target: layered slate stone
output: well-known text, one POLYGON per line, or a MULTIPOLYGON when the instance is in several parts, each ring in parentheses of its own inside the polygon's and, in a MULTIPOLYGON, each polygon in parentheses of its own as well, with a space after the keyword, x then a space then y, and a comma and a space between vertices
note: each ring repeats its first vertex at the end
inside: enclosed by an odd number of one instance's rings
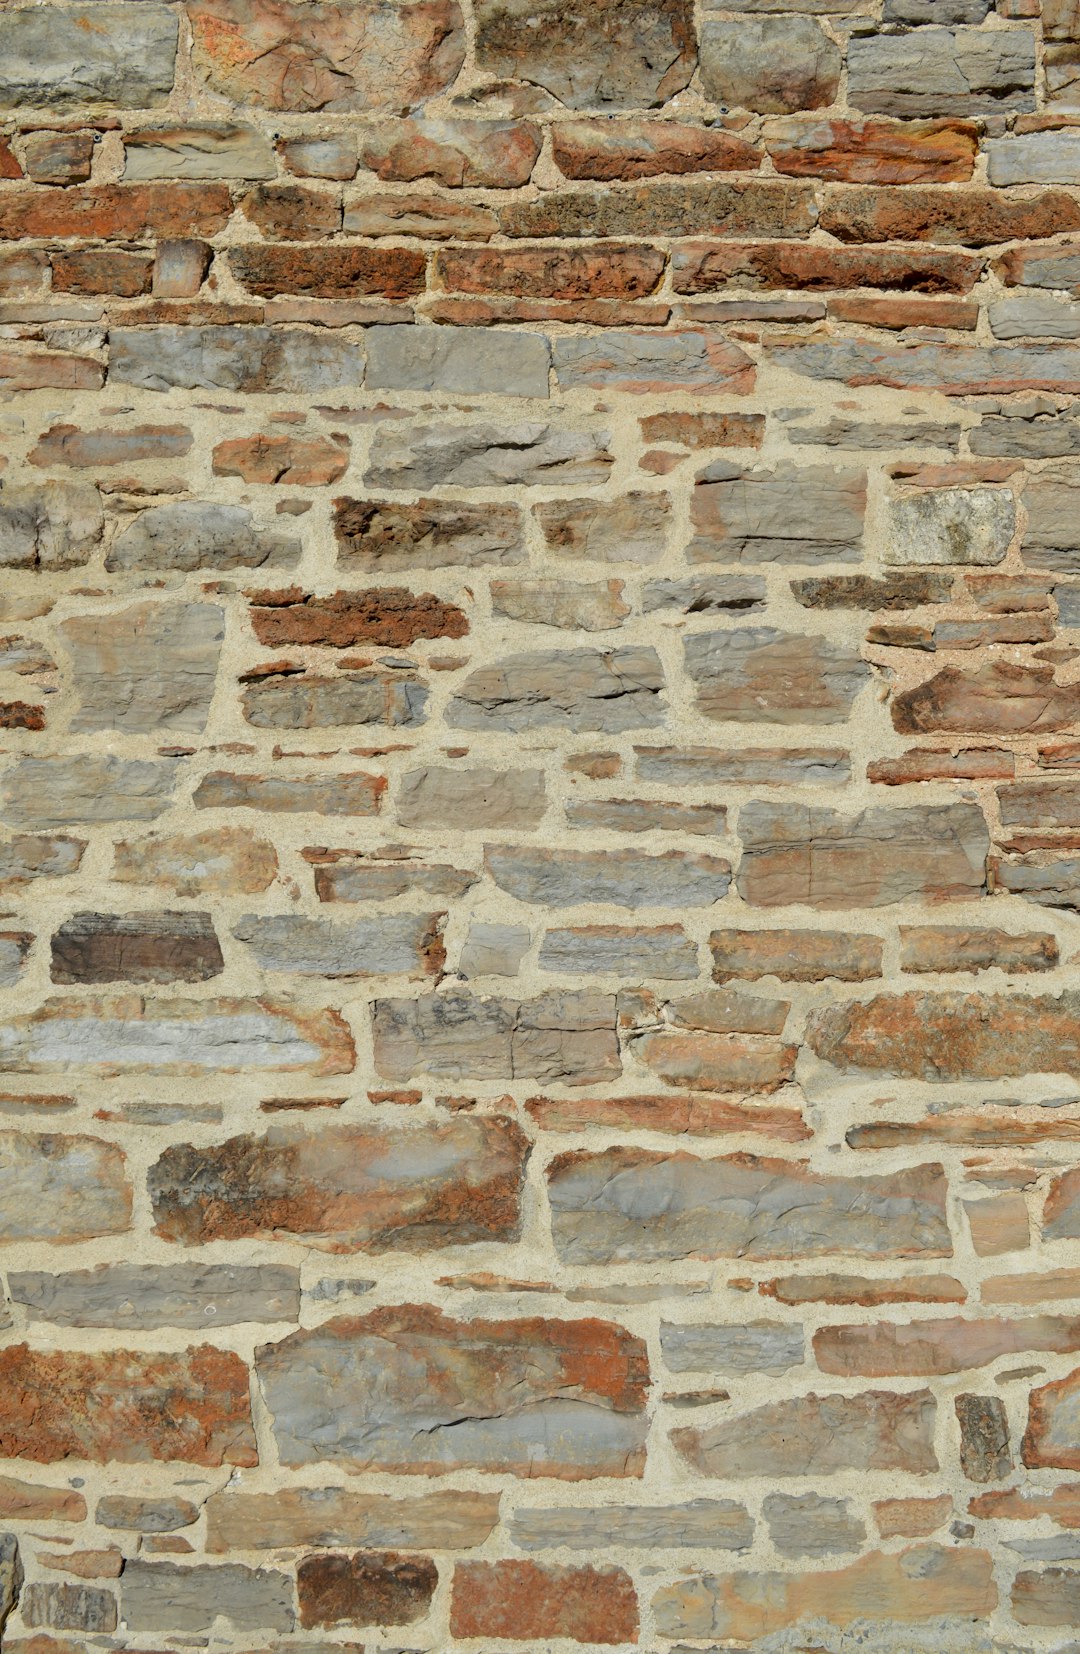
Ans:
POLYGON ((539 1319, 455 1322, 431 1307, 407 1306, 357 1318, 338 1318, 258 1351, 257 1369, 282 1461, 291 1465, 326 1462, 416 1475, 472 1468, 574 1481, 593 1476, 640 1476, 644 1464, 645 1406, 648 1366, 644 1343, 620 1328, 598 1320, 550 1321, 539 1319))
POLYGON ((387 1127, 332 1126, 316 1132, 291 1126, 276 1127, 262 1137, 242 1136, 208 1148, 180 1144, 167 1149, 150 1169, 149 1185, 158 1235, 191 1247, 212 1240, 301 1238, 330 1252, 410 1250, 515 1238, 519 1232, 521 1191, 528 1154, 527 1140, 513 1120, 463 1117, 424 1131, 387 1127))
POLYGON ((944 1214, 944 1179, 940 1166, 927 1165, 880 1177, 820 1175, 796 1163, 740 1155, 711 1159, 632 1148, 614 1148, 598 1152, 578 1151, 556 1157, 549 1171, 549 1187, 556 1251, 564 1262, 588 1264, 683 1258, 815 1256, 846 1252, 867 1257, 948 1256, 952 1250, 944 1214))
POLYGON ((615 1020, 615 1000, 611 995, 557 991, 521 1002, 454 992, 414 999, 382 999, 375 1001, 373 1022, 375 1066, 387 1080, 403 1081, 425 1073, 433 1078, 508 1081, 521 1078, 574 1085, 595 1084, 618 1076, 621 1071, 615 1020))
POLYGON ((752 905, 773 906, 800 904, 827 910, 879 906, 911 899, 931 901, 971 899, 984 893, 989 837, 982 812, 975 805, 959 804, 916 810, 873 808, 854 816, 792 804, 781 805, 752 800, 740 813, 740 834, 744 847, 737 882, 740 895, 752 905))

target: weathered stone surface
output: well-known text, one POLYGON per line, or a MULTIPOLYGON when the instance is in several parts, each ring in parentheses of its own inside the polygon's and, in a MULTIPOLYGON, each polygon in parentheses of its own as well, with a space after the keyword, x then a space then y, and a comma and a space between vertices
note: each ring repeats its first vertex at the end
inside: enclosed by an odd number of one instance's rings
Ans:
POLYGON ((891 565, 996 564, 1002 561, 1018 528, 1014 496, 1001 489, 937 489, 895 498, 890 502, 884 560, 891 565))
POLYGON ((782 724, 836 724, 846 720, 856 696, 869 679, 870 669, 847 647, 824 636, 782 632, 773 626, 688 635, 684 642, 685 667, 696 689, 697 706, 703 716, 718 721, 782 724))
POLYGON ((363 348, 350 340, 289 328, 213 326, 205 327, 163 325, 151 328, 119 327, 110 330, 110 380, 150 390, 165 391, 174 387, 247 392, 301 392, 335 390, 360 385, 364 370, 363 348))
POLYGON ((612 388, 631 393, 658 393, 695 390, 702 393, 739 393, 753 388, 754 372, 752 360, 733 342, 694 331, 629 333, 610 330, 598 336, 565 335, 555 338, 551 347, 559 390, 612 388))
POLYGON ((693 979, 698 975, 697 949, 678 924, 647 929, 612 926, 588 926, 547 930, 537 961, 541 970, 566 974, 616 974, 625 978, 693 979))
POLYGON ((778 977, 782 980, 815 982, 831 978, 846 981, 859 981, 882 974, 882 946, 879 937, 835 931, 785 930, 720 930, 710 933, 709 944, 713 959, 713 979, 719 983, 738 978, 778 977))
POLYGON ((703 471, 693 491, 691 521, 695 531, 686 551, 690 562, 791 563, 860 560, 866 495, 865 473, 821 467, 778 467, 771 471, 743 471, 723 463, 703 471))
POLYGON ((522 1131, 510 1120, 465 1117, 422 1131, 341 1126, 313 1132, 281 1125, 262 1137, 237 1137, 209 1149, 180 1144, 166 1150, 150 1171, 149 1184, 158 1234, 189 1246, 220 1239, 301 1237, 321 1248, 333 1252, 407 1250, 516 1238, 527 1147, 522 1131))
POLYGON ((541 847, 486 847, 484 864, 498 886, 520 900, 549 907, 560 907, 599 902, 633 909, 658 906, 708 906, 723 898, 730 884, 731 865, 719 857, 671 851, 655 857, 632 851, 550 851, 541 847))
POLYGON ((64 877, 78 871, 85 848, 85 842, 63 835, 40 836, 17 834, 8 838, 0 847, 0 889, 8 890, 46 878, 64 877))
POLYGON ((666 494, 638 492, 625 495, 613 501, 585 498, 546 501, 532 507, 547 545, 557 556, 647 565, 657 561, 664 552, 671 501, 666 494))
POLYGON ((503 729, 518 732, 548 728, 576 731, 618 731, 656 726, 664 719, 664 676, 655 650, 636 645, 603 651, 592 649, 530 651, 505 657, 477 670, 461 682, 445 716, 449 726, 466 729, 503 729))
POLYGON ((445 567, 516 564, 523 560, 522 531, 518 509, 504 504, 448 502, 436 499, 421 500, 411 504, 385 500, 359 500, 344 498, 335 501, 334 528, 338 543, 339 565, 344 568, 392 573, 445 567))
MULTIPOLYGON (((111 1592, 94 1587, 34 1582, 28 1586, 22 1599, 21 1610, 25 1623, 31 1626, 45 1626, 61 1630, 78 1630, 91 1633, 109 1632, 115 1630, 117 1622, 116 1600, 111 1592)), ((13 1536, 5 1535, 6 1548, 10 1548, 13 1536)))
POLYGON ((834 101, 839 82, 842 59, 840 49, 816 21, 804 16, 790 15, 782 17, 740 18, 729 22, 706 17, 701 36, 701 80, 707 95, 723 105, 774 114, 825 107, 834 101))
POLYGON ((499 770, 484 768, 430 768, 407 771, 401 779, 396 808, 397 822, 405 828, 439 828, 448 821, 458 821, 464 829, 534 828, 545 813, 547 801, 543 769, 499 770))
POLYGON ((820 1476, 842 1470, 891 1471, 924 1474, 939 1468, 933 1445, 936 1406, 932 1393, 926 1389, 906 1392, 868 1391, 850 1395, 808 1395, 768 1404, 706 1429, 683 1427, 671 1432, 675 1451, 693 1468, 713 1477, 737 1478, 820 1476))
POLYGON ((283 1464, 293 1465, 336 1460, 356 1470, 368 1467, 413 1474, 438 1474, 467 1467, 570 1480, 641 1474, 644 1461, 644 1404, 649 1371, 644 1343, 622 1329, 595 1319, 556 1321, 539 1319, 453 1321, 429 1306, 377 1310, 365 1318, 339 1318, 258 1351, 257 1367, 283 1464))
POLYGON ((203 567, 222 570, 251 567, 292 567, 300 556, 300 542, 295 537, 255 528, 251 511, 245 507, 184 500, 174 504, 155 506, 140 513, 113 541, 105 565, 111 571, 140 568, 187 571, 203 567))
POLYGON ((271 813, 312 813, 333 815, 368 816, 378 814, 385 783, 384 778, 361 771, 332 774, 315 773, 280 776, 250 775, 211 770, 199 783, 194 794, 195 808, 248 808, 271 813))
POLYGON ((198 733, 204 726, 213 692, 224 622, 223 610, 210 604, 146 604, 112 614, 80 617, 63 622, 62 635, 71 656, 73 677, 80 704, 70 727, 75 731, 118 729, 137 731, 164 729, 198 733))
POLYGON ((211 1000, 146 999, 131 996, 114 999, 53 998, 29 1015, 0 1024, 0 1072, 52 1072, 87 1066, 107 1075, 131 1070, 180 1074, 235 1072, 243 1069, 340 1073, 352 1071, 353 1047, 345 1025, 334 1011, 305 1011, 269 1000, 230 998, 211 1000))
POLYGON ((722 130, 666 120, 635 119, 619 120, 562 120, 552 127, 553 158, 566 178, 596 180, 628 180, 659 175, 730 170, 756 170, 761 158, 753 146, 734 134, 722 130))
POLYGON ((444 863, 427 863, 404 856, 380 859, 377 851, 370 859, 361 852, 315 850, 308 855, 315 864, 314 877, 316 894, 321 902, 384 901, 405 894, 458 898, 477 881, 478 874, 444 863))
POLYGON ((452 1636, 528 1639, 567 1638, 577 1642, 605 1645, 637 1641, 638 1605, 632 1579, 621 1567, 544 1567, 532 1561, 464 1562, 455 1569, 450 1620, 452 1636))
POLYGON ((125 759, 109 755, 75 754, 64 758, 23 758, 5 774, 0 812, 8 823, 39 828, 63 827, 83 823, 154 819, 168 807, 177 777, 174 761, 125 759))
POLYGON ((541 335, 484 328, 388 326, 371 328, 367 335, 367 383, 374 389, 404 389, 473 394, 497 390, 500 394, 547 398, 550 354, 547 340, 541 335))
POLYGON ((661 1635, 720 1636, 753 1642, 783 1627, 810 1621, 846 1627, 870 1614, 893 1627, 949 1615, 953 1624, 981 1619, 990 1614, 998 1602, 991 1555, 983 1549, 950 1549, 929 1545, 894 1554, 872 1552, 839 1570, 798 1575, 778 1573, 703 1576, 659 1590, 654 1599, 654 1610, 661 1635))
POLYGON ((324 598, 290 588, 281 592, 257 592, 250 613, 252 628, 260 643, 272 648, 317 645, 343 649, 370 642, 389 648, 408 648, 421 638, 459 638, 468 631, 468 620, 460 607, 442 601, 430 593, 416 594, 406 587, 392 586, 337 592, 324 598))
POLYGON ((902 389, 930 389, 949 396, 996 394, 1043 389, 1074 392, 1080 391, 1080 352, 1065 346, 988 347, 929 343, 906 346, 866 339, 836 339, 776 344, 768 353, 777 364, 814 379, 838 379, 852 386, 879 384, 902 389))
POLYGON ((595 1153, 576 1152, 560 1156, 551 1164, 549 1186, 556 1250, 565 1262, 588 1264, 690 1257, 753 1257, 818 1256, 844 1252, 870 1257, 947 1256, 951 1249, 944 1214, 944 1181, 939 1167, 925 1166, 878 1178, 818 1175, 797 1164, 742 1155, 710 1160, 631 1148, 616 1148, 595 1153))
POLYGON ((955 1398, 955 1410, 961 1434, 961 1467, 966 1478, 978 1484, 1004 1479, 1012 1469, 1007 1411, 1000 1397, 962 1394, 955 1398))
POLYGON ((912 1077, 937 1082, 960 1079, 984 1080, 1028 1073, 1066 1074, 1080 1072, 1080 1026, 1077 1022, 1080 998, 1067 990, 1056 997, 1044 996, 943 993, 881 995, 864 1002, 849 1002, 811 1011, 805 1036, 812 1052, 842 1072, 865 1071, 912 1077))
POLYGON ((173 1355, 117 1350, 101 1354, 33 1351, 23 1342, 0 1351, 0 1441, 5 1457, 21 1457, 41 1464, 71 1458, 100 1462, 145 1463, 154 1460, 176 1460, 202 1466, 250 1466, 258 1462, 251 1418, 248 1369, 237 1355, 204 1344, 173 1355))
POLYGON ((51 946, 51 981, 59 983, 204 981, 221 973, 224 967, 220 946, 209 914, 196 912, 152 913, 115 915, 81 912, 64 922, 53 934, 51 946))
POLYGON ((815 224, 816 210, 811 190, 798 185, 765 180, 735 181, 652 179, 618 190, 547 191, 536 201, 522 201, 500 208, 500 225, 510 237, 593 237, 714 235, 732 238, 806 236, 815 224))
POLYGON ((477 487, 546 483, 587 485, 604 481, 613 462, 608 449, 608 432, 564 430, 538 422, 518 422, 500 426, 458 423, 419 425, 402 432, 385 425, 376 429, 366 481, 373 487, 426 489, 444 484, 477 487))
POLYGON ((1034 35, 1028 28, 992 34, 969 26, 951 29, 935 27, 908 33, 853 36, 848 48, 849 99, 856 108, 874 113, 904 116, 990 115, 1002 111, 1030 110, 1034 106, 1034 35))
POLYGON ((72 424, 56 424, 44 432, 28 459, 30 463, 43 466, 64 465, 79 469, 156 459, 166 460, 183 457, 192 446, 192 431, 181 425, 141 425, 123 431, 107 430, 85 431, 72 424))
POLYGON ((176 17, 164 6, 146 3, 133 14, 123 5, 82 4, 51 16, 34 9, 12 12, 5 25, 5 49, 0 75, 0 106, 28 105, 61 108, 81 104, 127 105, 138 108, 164 104, 173 86, 178 28, 176 17))
POLYGON ((315 6, 297 4, 295 0, 193 0, 190 13, 194 36, 194 64, 211 88, 243 107, 252 103, 271 109, 293 111, 407 111, 446 89, 455 78, 465 55, 461 13, 454 0, 407 0, 391 8, 367 0, 361 5, 347 5, 338 0, 319 0, 315 6))
POLYGON ((932 901, 968 899, 984 893, 989 838, 983 813, 974 803, 913 810, 873 808, 853 817, 825 809, 754 802, 743 805, 738 826, 744 850, 736 883, 743 899, 755 905, 774 906, 797 903, 825 909, 877 906, 912 899, 932 901))
MULTIPOLYGON (((752 243, 728 242, 696 242, 682 244, 672 257, 674 291, 691 295, 721 293, 734 286, 752 291, 788 290, 825 293, 857 287, 934 294, 967 293, 978 278, 983 262, 969 254, 922 248, 843 247, 781 240, 752 243)), ((852 341, 826 343, 826 350, 846 350, 852 341)), ((846 446, 864 446, 862 442, 848 442, 846 446)))
POLYGON ((1026 972, 1053 969, 1058 962, 1059 954, 1056 938, 1049 933, 1017 934, 994 929, 969 929, 963 926, 900 926, 900 969, 905 972, 934 972, 979 971, 996 967, 1011 972, 1026 972))
POLYGON ((671 1372, 710 1371, 726 1376, 761 1372, 778 1375, 802 1363, 804 1358, 803 1337, 801 1327, 780 1323, 758 1322, 739 1325, 678 1325, 662 1322, 660 1332, 664 1362, 671 1372))
POLYGON ((119 841, 115 846, 111 879, 122 883, 164 886, 179 896, 190 897, 211 894, 253 894, 270 887, 277 875, 278 861, 272 845, 239 827, 223 827, 189 834, 157 834, 138 839, 119 841))
POLYGON ((334 978, 356 978, 401 974, 419 978, 439 972, 445 959, 441 936, 445 913, 403 913, 366 917, 336 924, 328 919, 291 915, 271 916, 245 915, 233 926, 232 936, 251 950, 252 955, 262 970, 334 978))
POLYGON ((975 126, 957 121, 895 122, 880 120, 847 121, 786 119, 767 124, 764 142, 777 171, 787 175, 815 177, 851 183, 900 184, 969 180, 977 147, 975 126))
POLYGON ((178 1498, 145 1499, 121 1495, 107 1495, 98 1501, 95 1511, 95 1520, 98 1525, 114 1530, 118 1529, 144 1533, 158 1533, 171 1532, 190 1526, 198 1520, 199 1508, 186 1499, 178 1498))
POLYGON ((374 1053, 377 1072, 390 1081, 405 1081, 421 1073, 442 1079, 507 1080, 522 1078, 573 1085, 596 1084, 617 1077, 621 1070, 615 1026, 614 997, 597 993, 554 992, 521 1002, 450 993, 409 1000, 378 999, 374 1007, 374 1053))
POLYGON ((813 1337, 814 1352, 820 1369, 829 1373, 875 1377, 900 1375, 921 1377, 958 1372, 984 1366, 1001 1356, 1030 1351, 1073 1352, 1080 1347, 1080 1320, 1041 1315, 1012 1321, 944 1319, 895 1324, 829 1326, 821 1329, 813 1337))
POLYGON ((126 1174, 125 1157, 117 1146, 91 1136, 64 1136, 8 1130, 0 1133, 0 1237, 5 1242, 41 1240, 64 1245, 102 1235, 123 1233, 129 1228, 132 1211, 132 1191, 126 1174))
POLYGON ((283 1487, 272 1493, 247 1492, 241 1484, 223 1488, 207 1501, 207 1551, 215 1553, 238 1549, 276 1549, 301 1546, 395 1546, 448 1550, 468 1549, 483 1544, 498 1522, 498 1496, 493 1493, 462 1490, 428 1492, 409 1498, 393 1498, 383 1494, 366 1494, 338 1486, 323 1488, 283 1487))
POLYGON ((853 1552, 860 1549, 866 1538, 865 1526, 851 1511, 848 1501, 814 1494, 792 1495, 777 1493, 766 1496, 762 1507, 773 1545, 785 1557, 819 1557, 853 1552))
POLYGON ((22 485, 7 485, 0 489, 0 567, 52 571, 78 566, 87 562, 102 536, 103 516, 99 491, 87 483, 47 482, 22 485))
POLYGON ((1075 1470, 1080 1468, 1080 1369, 1076 1369, 1065 1377, 1031 1390, 1029 1401, 1028 1426, 1021 1445, 1022 1462, 1029 1468, 1054 1468, 1075 1470))
POLYGON ((297 1581, 301 1624, 305 1627, 331 1627, 341 1625, 406 1625, 426 1617, 438 1579, 437 1568, 428 1557, 406 1557, 397 1553, 368 1551, 347 1556, 339 1553, 305 1557, 298 1566, 297 1581))
POLYGON ((600 1507, 576 1507, 522 1508, 511 1519, 511 1535, 515 1547, 531 1551, 564 1547, 576 1550, 610 1549, 622 1552, 627 1548, 650 1550, 709 1549, 748 1550, 753 1537, 753 1523, 745 1507, 734 1500, 699 1498, 675 1505, 604 1505, 600 1507))
POLYGON ((836 748, 763 747, 717 748, 713 747, 653 748, 636 746, 637 772, 640 779, 678 786, 724 785, 806 785, 839 786, 848 778, 849 766, 847 754, 836 748))
POLYGON ((505 579, 491 582, 492 613, 523 622, 591 632, 608 630, 619 626, 630 612, 629 605, 622 599, 623 581, 585 583, 567 579, 543 580, 505 579))
POLYGON ((483 120, 421 118, 383 124, 361 138, 360 161, 386 182, 411 182, 428 177, 445 186, 515 187, 527 184, 540 151, 542 134, 532 123, 483 120))
POLYGON ((160 1327, 206 1328, 211 1318, 216 1326, 248 1322, 289 1322, 299 1315, 299 1278, 296 1269, 280 1266, 193 1263, 174 1265, 116 1264, 52 1275, 36 1271, 11 1271, 8 1285, 13 1301, 24 1306, 31 1320, 64 1326, 154 1329, 160 1327))
POLYGON ((975 187, 963 192, 933 187, 880 190, 863 188, 829 192, 821 216, 821 226, 845 243, 875 243, 883 241, 925 241, 980 248, 1007 241, 1046 238, 1080 223, 1080 207, 1065 190, 1046 189, 1036 196, 1014 197, 975 187))
POLYGON ((292 1581, 286 1574, 275 1570, 254 1569, 241 1565, 191 1566, 134 1558, 125 1565, 121 1588, 122 1615, 126 1626, 137 1633, 164 1631, 194 1633, 210 1631, 219 1615, 237 1631, 293 1630, 295 1622, 292 1581))
POLYGON ((916 688, 895 696, 892 711, 893 727, 905 733, 966 732, 1001 736, 1068 729, 1074 724, 1080 704, 1080 686, 1074 683, 1058 684, 1052 665, 1015 663, 998 659, 987 659, 972 672, 949 666, 916 688))
POLYGON ((503 79, 520 80, 542 88, 571 109, 618 109, 660 106, 687 85, 697 64, 692 8, 687 0, 660 0, 659 5, 637 0, 598 0, 584 11, 562 0, 541 0, 539 7, 520 0, 478 0, 476 57, 480 68, 503 79))
POLYGON ((277 675, 258 678, 246 687, 241 698, 246 721, 259 728, 305 729, 314 727, 383 724, 394 727, 411 727, 424 721, 428 690, 419 680, 399 672, 360 671, 343 673, 336 677, 277 675))
POLYGON ((157 126, 126 133, 124 139, 124 178, 137 181, 162 178, 239 179, 259 179, 273 177, 275 170, 273 151, 264 135, 252 126, 218 122, 186 126, 157 126))

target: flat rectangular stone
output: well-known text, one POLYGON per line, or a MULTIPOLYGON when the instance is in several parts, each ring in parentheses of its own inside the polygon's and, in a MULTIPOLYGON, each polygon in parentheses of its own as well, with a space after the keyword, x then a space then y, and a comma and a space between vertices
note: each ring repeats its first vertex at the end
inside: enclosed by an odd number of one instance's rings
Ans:
POLYGON ((145 3, 133 10, 126 5, 82 4, 51 13, 35 8, 9 10, 4 26, 4 50, 0 60, 0 107, 25 106, 66 108, 84 103, 144 108, 165 103, 173 87, 178 30, 177 18, 167 7, 145 3))
POLYGON ((867 112, 901 116, 971 116, 1032 110, 1034 106, 1035 38, 1030 28, 994 31, 962 26, 955 28, 929 27, 910 32, 853 36, 848 47, 848 95, 853 106, 867 112))
POLYGON ((593 1084, 617 1077, 621 1070, 615 1024, 614 995, 555 991, 530 1000, 517 1001, 450 993, 409 1000, 379 999, 374 1006, 374 1053, 377 1072, 390 1081, 403 1081, 424 1073, 436 1078, 505 1081, 522 1078, 573 1085, 593 1084))
POLYGON ((366 1494, 341 1485, 318 1488, 277 1487, 271 1491, 248 1491, 242 1482, 212 1494, 207 1502, 207 1552, 218 1553, 234 1550, 361 1546, 443 1551, 469 1549, 483 1544, 498 1523, 499 1501, 497 1492, 474 1492, 463 1489, 419 1493, 414 1497, 391 1497, 384 1493, 366 1494))
POLYGON ((618 1505, 521 1508, 511 1517, 510 1532, 513 1544, 527 1552, 565 1547, 575 1550, 611 1549, 672 1550, 716 1549, 738 1551, 749 1549, 755 1527, 744 1505, 730 1499, 695 1498, 676 1505, 618 1505))
POLYGON ((471 395, 492 394, 547 398, 551 349, 546 337, 504 329, 432 326, 419 328, 404 326, 376 326, 367 330, 367 383, 370 389, 419 390, 471 395))
POLYGON ((724 462, 699 474, 691 500, 692 537, 686 552, 690 562, 789 563, 859 561, 862 555, 863 520, 866 503, 866 478, 863 472, 823 467, 776 466, 772 471, 743 471, 724 462))
POLYGON ((599 1152, 573 1152, 556 1157, 548 1176, 556 1251, 563 1263, 590 1264, 687 1258, 821 1256, 845 1252, 868 1257, 949 1256, 952 1247, 944 1212, 944 1180, 940 1167, 922 1166, 878 1178, 819 1175, 796 1163, 740 1155, 710 1160, 633 1148, 615 1148, 599 1152))
POLYGON ((238 1631, 293 1630, 295 1622, 294 1593, 291 1577, 277 1570, 254 1569, 237 1564, 194 1566, 134 1558, 126 1564, 121 1585, 122 1612, 125 1625, 133 1632, 197 1633, 211 1630, 219 1615, 238 1631))
POLYGON ((290 1466, 335 1461, 349 1468, 433 1475, 469 1468, 577 1481, 599 1476, 639 1476, 644 1468, 648 1366, 645 1344, 621 1327, 594 1319, 557 1321, 540 1318, 454 1321, 429 1305, 382 1309, 362 1318, 338 1318, 312 1330, 303 1330, 257 1352, 257 1368, 282 1463, 290 1466))
POLYGON ((160 1327, 202 1328, 250 1322, 290 1322, 299 1315, 299 1277, 297 1269, 288 1266, 191 1263, 168 1265, 120 1264, 54 1274, 37 1271, 12 1271, 9 1276, 10 1297, 25 1308, 30 1320, 62 1326, 153 1329, 160 1327))

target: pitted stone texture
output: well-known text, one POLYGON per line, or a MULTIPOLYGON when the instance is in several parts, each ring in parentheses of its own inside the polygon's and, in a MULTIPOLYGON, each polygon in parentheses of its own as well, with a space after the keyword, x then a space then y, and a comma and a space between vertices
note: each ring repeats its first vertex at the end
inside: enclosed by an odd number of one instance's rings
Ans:
POLYGON ((26 1343, 8 1346, 0 1355, 0 1442, 6 1457, 21 1457, 39 1463, 76 1459, 141 1464, 156 1460, 177 1460, 201 1466, 252 1466, 258 1461, 250 1410, 248 1369, 239 1356, 205 1344, 174 1355, 115 1350, 103 1354, 34 1351, 26 1343))
POLYGON ((480 69, 503 79, 520 80, 542 88, 571 109, 620 109, 660 106, 688 85, 697 60, 692 7, 686 0, 596 0, 586 8, 555 0, 478 0, 476 56, 480 69))
POLYGON ((358 1318, 339 1318, 258 1351, 257 1369, 283 1464, 294 1465, 331 1461, 359 1470, 369 1467, 409 1474, 440 1474, 467 1467, 567 1480, 640 1475, 644 1462, 644 1405, 649 1371, 644 1343, 618 1327, 595 1319, 548 1321, 537 1319, 457 1322, 426 1306, 405 1306, 358 1318))
POLYGON ((1002 561, 1017 531, 1017 512, 1012 494, 1000 489, 939 489, 896 499, 890 502, 883 561, 893 565, 918 565, 996 564, 1002 561))

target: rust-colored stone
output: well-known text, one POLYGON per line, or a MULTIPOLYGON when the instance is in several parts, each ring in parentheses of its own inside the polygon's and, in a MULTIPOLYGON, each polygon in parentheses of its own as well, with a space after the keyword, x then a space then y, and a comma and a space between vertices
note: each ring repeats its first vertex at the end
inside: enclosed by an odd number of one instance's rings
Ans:
POLYGON ((363 1551, 350 1555, 338 1553, 306 1556, 296 1570, 301 1624, 306 1628, 345 1625, 403 1626, 425 1617, 439 1578, 435 1564, 428 1557, 410 1557, 387 1551, 363 1551))
POLYGON ((173 1355, 119 1350, 97 1353, 35 1351, 23 1342, 0 1351, 0 1449, 4 1456, 46 1463, 69 1459, 129 1463, 170 1460, 205 1466, 252 1466, 258 1462, 250 1411, 248 1368, 237 1355, 204 1344, 173 1355))
POLYGON ((428 593, 416 594, 405 587, 381 587, 337 592, 326 599, 304 594, 297 588, 283 592, 252 593, 252 626, 258 641, 273 648, 315 644, 346 649, 364 642, 405 649, 421 638, 460 638, 469 631, 469 622, 463 610, 428 593))
POLYGON ((638 1619, 636 1594, 630 1576, 620 1567, 549 1567, 530 1561, 509 1561, 459 1563, 455 1569, 451 1607, 451 1635, 458 1637, 507 1638, 532 1641, 561 1638, 584 1643, 605 1645, 637 1641, 638 1619))

